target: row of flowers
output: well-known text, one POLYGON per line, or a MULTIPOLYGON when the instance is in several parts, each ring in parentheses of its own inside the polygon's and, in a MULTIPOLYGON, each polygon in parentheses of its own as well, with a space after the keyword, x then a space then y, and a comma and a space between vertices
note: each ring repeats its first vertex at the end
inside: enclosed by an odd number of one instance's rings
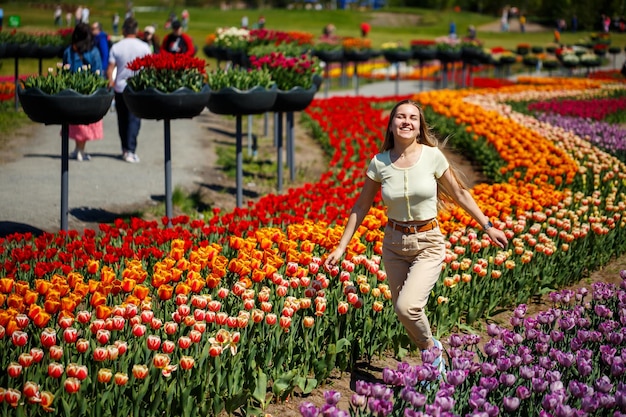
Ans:
MULTIPOLYGON (((407 337, 395 318, 380 258, 385 214, 378 200, 353 240, 341 265, 326 271, 321 266, 324 255, 338 242, 343 228, 340 222, 356 199, 365 165, 380 145, 380 131, 391 103, 386 99, 340 97, 316 102, 306 111, 310 125, 329 152, 329 169, 317 182, 281 195, 270 195, 227 214, 216 211, 205 221, 186 218, 164 219, 172 228, 136 219, 101 226, 99 231, 11 235, 0 241, 0 347, 4 353, 0 362, 0 385, 7 410, 18 409, 34 414, 53 408, 68 414, 161 414, 166 410, 180 416, 197 409, 205 415, 246 407, 249 415, 263 408, 271 398, 283 398, 295 389, 308 392, 325 380, 334 369, 349 370, 356 359, 393 348, 400 356, 408 346, 407 337)), ((480 91, 432 91, 415 96, 439 131, 454 132, 454 144, 481 162, 494 183, 472 189, 481 207, 509 237, 512 244, 509 250, 494 249, 462 210, 443 211, 439 219, 448 241, 445 269, 428 307, 436 333, 441 334, 543 291, 576 281, 582 271, 599 267, 614 254, 626 251, 624 231, 624 164, 575 135, 515 112, 504 102, 600 95, 606 90, 598 81, 566 79, 521 81, 540 83, 480 91)))

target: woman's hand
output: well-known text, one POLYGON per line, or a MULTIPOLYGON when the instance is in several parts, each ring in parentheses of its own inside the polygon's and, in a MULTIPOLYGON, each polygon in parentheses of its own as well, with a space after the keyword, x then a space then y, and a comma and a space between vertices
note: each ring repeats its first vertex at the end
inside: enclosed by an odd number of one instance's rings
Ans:
POLYGON ((324 263, 325 268, 329 269, 336 266, 339 262, 344 253, 344 251, 339 248, 337 248, 331 252, 326 259, 324 263))
POLYGON ((490 227, 486 232, 488 236, 489 236, 493 243, 501 248, 505 248, 508 244, 508 240, 505 235, 503 231, 500 230, 495 227, 490 227))

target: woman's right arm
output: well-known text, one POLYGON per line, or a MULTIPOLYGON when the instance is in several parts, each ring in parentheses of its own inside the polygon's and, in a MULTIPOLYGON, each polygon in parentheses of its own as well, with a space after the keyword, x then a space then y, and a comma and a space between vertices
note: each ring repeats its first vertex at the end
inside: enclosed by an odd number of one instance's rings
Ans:
POLYGON ((360 194, 352 209, 340 241, 336 248, 330 253, 325 261, 325 266, 335 266, 343 255, 351 239, 367 214, 373 203, 374 199, 382 184, 373 180, 366 176, 364 185, 360 194))

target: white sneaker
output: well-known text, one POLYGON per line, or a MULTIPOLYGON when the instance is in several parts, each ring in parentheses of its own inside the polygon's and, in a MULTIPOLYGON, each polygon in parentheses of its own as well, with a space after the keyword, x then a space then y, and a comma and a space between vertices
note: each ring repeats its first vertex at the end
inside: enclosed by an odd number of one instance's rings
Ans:
POLYGON ((129 163, 139 163, 140 161, 138 155, 132 152, 126 152, 123 157, 124 161, 128 162, 129 163))
POLYGON ((432 339, 434 343, 434 346, 440 350, 440 354, 433 362, 433 366, 435 366, 439 371, 441 376, 442 375, 446 373, 446 367, 443 355, 444 350, 442 345, 441 342, 433 337, 432 339))
POLYGON ((70 155, 70 159, 74 159, 80 162, 85 161, 89 161, 91 160, 91 156, 89 154, 82 152, 78 150, 74 150, 70 155))

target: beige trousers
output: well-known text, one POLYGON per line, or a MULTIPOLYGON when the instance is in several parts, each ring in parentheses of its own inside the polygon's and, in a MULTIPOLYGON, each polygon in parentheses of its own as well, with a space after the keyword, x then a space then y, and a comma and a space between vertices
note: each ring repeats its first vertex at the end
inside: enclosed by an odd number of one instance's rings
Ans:
POLYGON ((421 349, 425 349, 432 334, 429 322, 424 310, 431 292, 440 276, 442 264, 445 256, 445 247, 444 238, 438 226, 429 231, 407 234, 394 229, 388 224, 385 230, 382 258, 392 296, 395 311, 400 321, 406 329, 411 340, 421 349))

